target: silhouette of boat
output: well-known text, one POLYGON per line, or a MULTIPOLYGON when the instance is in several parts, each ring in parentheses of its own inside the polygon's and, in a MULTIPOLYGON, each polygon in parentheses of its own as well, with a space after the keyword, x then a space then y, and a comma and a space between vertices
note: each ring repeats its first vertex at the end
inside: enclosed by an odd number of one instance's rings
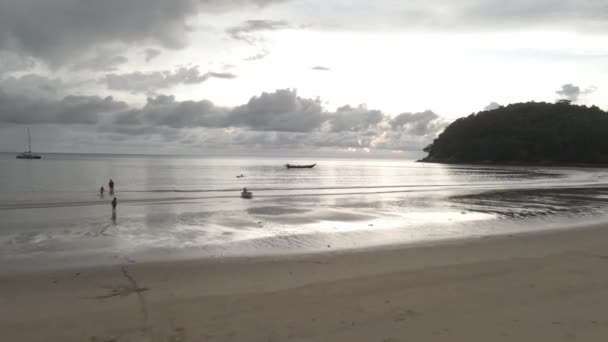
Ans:
POLYGON ((31 141, 30 134, 30 130, 29 128, 27 129, 28 135, 28 148, 29 148, 27 152, 24 152, 16 156, 17 159, 41 159, 41 156, 36 154, 32 153, 31 148, 31 141))
POLYGON ((253 197, 252 192, 248 191, 245 188, 241 193, 241 198, 247 199, 251 199, 253 197))
POLYGON ((289 169, 294 168, 312 168, 316 166, 316 162, 315 164, 307 165, 297 165, 285 164, 285 167, 289 169))

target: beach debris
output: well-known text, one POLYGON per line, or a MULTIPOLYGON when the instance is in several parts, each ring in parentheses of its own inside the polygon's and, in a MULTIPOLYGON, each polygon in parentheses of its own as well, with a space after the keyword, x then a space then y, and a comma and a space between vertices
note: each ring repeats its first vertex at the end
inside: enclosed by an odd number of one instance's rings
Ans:
POLYGON ((108 290, 107 294, 96 296, 93 298, 98 299, 105 299, 119 296, 124 297, 132 294, 142 292, 150 290, 145 287, 135 287, 129 284, 130 285, 120 285, 114 286, 110 285, 101 287, 108 290))

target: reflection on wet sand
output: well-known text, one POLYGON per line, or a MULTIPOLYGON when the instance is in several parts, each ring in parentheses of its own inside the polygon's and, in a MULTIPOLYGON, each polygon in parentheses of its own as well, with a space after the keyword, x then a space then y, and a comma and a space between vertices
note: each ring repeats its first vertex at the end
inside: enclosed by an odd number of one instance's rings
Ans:
POLYGON ((582 216, 603 213, 608 209, 608 187, 601 188, 569 188, 547 189, 526 189, 494 191, 462 195, 452 196, 448 199, 458 208, 465 210, 487 213, 492 213, 502 218, 515 218, 519 219, 531 217, 555 215, 574 216, 582 216))

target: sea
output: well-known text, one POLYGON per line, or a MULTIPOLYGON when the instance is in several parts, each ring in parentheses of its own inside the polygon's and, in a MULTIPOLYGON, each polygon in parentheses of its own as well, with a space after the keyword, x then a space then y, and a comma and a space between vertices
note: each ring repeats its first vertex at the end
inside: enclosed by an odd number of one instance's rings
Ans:
POLYGON ((13 153, 1 153, 0 161, 0 273, 183 259, 244 257, 333 252, 407 244, 431 243, 454 239, 477 238, 554 229, 569 229, 608 221, 608 168, 448 165, 423 163, 399 159, 266 157, 262 156, 225 157, 74 154, 45 154, 41 160, 18 160, 13 153), (286 169, 285 164, 317 164, 313 169, 286 169), (245 186, 253 195, 252 199, 242 199, 239 194, 245 186), (115 194, 108 194, 109 179, 115 181, 115 194), (116 213, 112 214, 111 201, 116 196, 118 204, 116 213), (98 192, 101 186, 107 188, 104 196, 98 192))

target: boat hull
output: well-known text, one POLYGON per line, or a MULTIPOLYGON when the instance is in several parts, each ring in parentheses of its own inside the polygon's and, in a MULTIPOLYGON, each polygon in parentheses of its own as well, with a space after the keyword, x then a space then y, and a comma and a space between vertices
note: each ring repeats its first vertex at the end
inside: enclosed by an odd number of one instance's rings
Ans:
POLYGON ((295 165, 285 164, 286 168, 291 169, 295 169, 312 168, 313 168, 317 165, 316 164, 308 165, 295 165))
POLYGON ((15 157, 18 159, 41 159, 41 156, 37 155, 19 155, 15 157))

